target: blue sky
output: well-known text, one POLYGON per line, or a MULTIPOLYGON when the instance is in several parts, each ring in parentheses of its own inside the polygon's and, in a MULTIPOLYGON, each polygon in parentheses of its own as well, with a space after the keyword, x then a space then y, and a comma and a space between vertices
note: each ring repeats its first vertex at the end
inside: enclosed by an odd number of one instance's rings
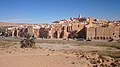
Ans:
POLYGON ((116 20, 120 20, 120 0, 0 0, 0 21, 7 22, 15 22, 20 23, 18 22, 25 23, 47 23, 52 22, 56 20, 65 19, 69 19, 71 17, 78 17, 79 13, 80 14, 84 17, 92 17, 101 19, 116 20))

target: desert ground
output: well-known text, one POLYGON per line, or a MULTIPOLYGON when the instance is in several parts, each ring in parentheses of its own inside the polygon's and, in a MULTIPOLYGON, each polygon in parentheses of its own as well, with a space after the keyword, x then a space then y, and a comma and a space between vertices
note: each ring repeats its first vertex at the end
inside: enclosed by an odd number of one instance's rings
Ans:
POLYGON ((43 39, 37 39, 36 42, 36 47, 34 48, 20 48, 20 42, 19 44, 20 39, 16 38, 0 38, 0 67, 120 67, 120 43, 114 42, 91 42, 81 41, 69 40, 53 39, 47 39, 41 40, 43 39))

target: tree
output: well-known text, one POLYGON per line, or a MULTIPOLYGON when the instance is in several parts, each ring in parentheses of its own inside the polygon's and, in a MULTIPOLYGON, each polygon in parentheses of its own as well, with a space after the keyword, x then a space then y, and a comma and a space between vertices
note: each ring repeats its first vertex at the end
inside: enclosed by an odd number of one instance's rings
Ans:
POLYGON ((0 33, 5 32, 6 32, 6 28, 0 27, 0 33))
POLYGON ((21 45, 21 48, 28 48, 35 47, 35 37, 28 33, 25 33, 24 35, 24 39, 20 41, 21 45))
POLYGON ((76 29, 74 32, 73 30, 72 36, 73 34, 73 39, 77 38, 78 36, 76 29))
POLYGON ((77 30, 73 31, 68 35, 68 38, 73 38, 74 39, 78 37, 78 35, 77 30))

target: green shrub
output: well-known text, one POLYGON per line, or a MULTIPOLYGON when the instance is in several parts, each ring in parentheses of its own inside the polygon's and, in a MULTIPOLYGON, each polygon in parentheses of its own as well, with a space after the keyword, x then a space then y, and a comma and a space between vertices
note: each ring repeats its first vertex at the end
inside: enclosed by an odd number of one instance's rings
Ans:
POLYGON ((120 56, 111 56, 109 57, 116 58, 120 58, 120 56))

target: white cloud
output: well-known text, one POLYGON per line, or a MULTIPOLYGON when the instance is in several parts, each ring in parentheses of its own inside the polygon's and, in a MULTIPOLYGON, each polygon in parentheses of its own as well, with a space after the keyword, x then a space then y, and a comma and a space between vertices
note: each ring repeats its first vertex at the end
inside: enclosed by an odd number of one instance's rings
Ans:
POLYGON ((9 22, 14 21, 25 21, 34 20, 36 19, 24 18, 18 18, 14 19, 0 19, 0 21, 11 21, 9 22))
POLYGON ((5 19, 1 18, 0 21, 1 22, 18 22, 23 23, 33 21, 36 19, 26 18, 22 18, 10 19, 5 19))
POLYGON ((20 23, 48 23, 52 22, 52 20, 42 19, 44 20, 39 19, 38 17, 38 19, 26 18, 20 18, 10 19, 6 19, 0 18, 0 22, 7 22, 20 23))

